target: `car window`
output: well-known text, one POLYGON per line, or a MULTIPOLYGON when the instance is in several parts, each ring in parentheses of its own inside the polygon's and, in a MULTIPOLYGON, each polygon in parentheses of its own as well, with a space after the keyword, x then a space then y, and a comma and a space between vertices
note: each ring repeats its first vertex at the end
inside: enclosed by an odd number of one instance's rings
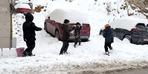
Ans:
POLYGON ((148 27, 148 24, 145 26, 148 27))
POLYGON ((145 24, 143 23, 138 23, 137 22, 136 27, 140 27, 138 28, 142 27, 141 28, 145 27, 145 24))

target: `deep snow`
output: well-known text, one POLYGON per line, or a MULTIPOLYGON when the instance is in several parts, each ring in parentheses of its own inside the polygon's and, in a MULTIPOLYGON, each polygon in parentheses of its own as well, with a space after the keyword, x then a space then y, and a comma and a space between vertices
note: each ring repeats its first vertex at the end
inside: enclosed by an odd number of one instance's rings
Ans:
MULTIPOLYGON (((57 40, 57 39, 52 37, 47 33, 43 30, 39 32, 36 32, 36 38, 37 38, 36 42, 36 46, 34 50, 33 51, 36 55, 37 56, 29 57, 15 57, 17 56, 15 50, 15 48, 9 49, 5 48, 0 53, 0 66, 1 64, 0 70, 0 74, 65 74, 68 72, 74 71, 89 70, 97 70, 101 72, 103 71, 112 70, 128 69, 129 68, 148 67, 148 54, 145 52, 148 52, 147 47, 148 49, 148 45, 139 45, 131 44, 126 38, 122 41, 116 38, 115 39, 113 45, 112 43, 113 48, 114 49, 109 52, 111 52, 110 56, 108 56, 104 55, 104 38, 100 35, 99 34, 99 30, 103 28, 105 23, 110 23, 114 20, 120 18, 119 15, 125 16, 126 18, 127 19, 134 18, 142 19, 146 18, 142 15, 127 17, 127 15, 124 10, 118 10, 122 13, 119 14, 115 13, 116 11, 111 12, 109 16, 107 12, 105 9, 106 5, 103 4, 105 3, 109 3, 109 1, 108 0, 104 0, 95 3, 94 1, 88 0, 86 3, 86 0, 75 0, 71 3, 65 2, 62 0, 58 0, 53 2, 51 1, 46 2, 38 0, 34 0, 33 2, 35 6, 41 3, 41 4, 47 6, 48 11, 46 12, 34 13, 34 21, 37 26, 44 28, 44 21, 48 14, 55 8, 59 8, 66 7, 74 9, 76 9, 76 7, 80 7, 76 10, 81 10, 85 11, 86 14, 87 12, 88 19, 91 25, 91 33, 90 40, 87 42, 82 42, 81 46, 77 46, 76 48, 73 47, 74 43, 70 43, 70 45, 68 49, 69 54, 62 55, 58 55, 61 47, 62 47, 62 42, 57 40), (113 16, 112 13, 114 13, 117 17, 113 16), (95 7, 100 6, 97 8, 95 7)), ((12 23, 13 21, 13 37, 18 39, 17 40, 17 48, 20 47, 26 47, 25 43, 22 38, 22 24, 25 20, 23 14, 15 14, 14 13, 12 23)), ((112 3, 117 2, 117 3, 119 7, 122 3, 123 5, 123 0, 119 1, 120 0, 113 0, 112 3)), ((111 4, 113 8, 118 6, 111 4)), ((121 24, 121 22, 125 22, 125 20, 120 22, 116 24, 121 24)), ((125 23, 133 23, 133 22, 128 21, 128 22, 125 23)), ((135 19, 136 20, 134 23, 139 21, 135 19)), ((148 21, 144 21, 147 22, 148 24, 148 21)))

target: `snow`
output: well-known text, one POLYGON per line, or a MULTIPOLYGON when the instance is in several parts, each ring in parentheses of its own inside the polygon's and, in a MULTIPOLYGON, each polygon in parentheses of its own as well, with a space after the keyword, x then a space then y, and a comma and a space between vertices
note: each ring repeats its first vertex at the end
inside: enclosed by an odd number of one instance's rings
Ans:
POLYGON ((31 9, 29 5, 24 3, 25 4, 21 3, 19 3, 15 5, 15 9, 20 8, 24 8, 31 9))
POLYGON ((114 28, 123 28, 129 30, 130 31, 133 27, 134 29, 137 23, 142 23, 147 24, 148 22, 148 20, 146 19, 139 18, 131 17, 126 17, 118 19, 117 19, 111 23, 110 23, 113 29, 114 28))
POLYGON ((69 19, 71 23, 76 23, 77 22, 84 23, 88 23, 88 20, 85 19, 88 19, 84 16, 89 16, 85 14, 77 11, 78 10, 64 9, 55 9, 54 11, 49 14, 51 20, 56 20, 58 22, 63 23, 64 18, 65 19, 69 19))
MULTIPOLYGON (((69 3, 62 0, 53 1, 45 0, 41 2, 40 0, 33 0, 33 4, 36 5, 41 4, 44 6, 48 5, 47 6, 48 11, 46 12, 34 13, 34 18, 33 22, 38 26, 44 28, 44 21, 48 14, 59 7, 63 8, 64 7, 71 8, 72 6, 72 9, 77 8, 80 12, 83 11, 89 15, 85 17, 87 17, 89 22, 91 26, 91 34, 90 38, 88 42, 84 42, 79 46, 75 48, 73 47, 74 43, 70 43, 68 50, 69 54, 61 55, 59 55, 60 50, 62 46, 62 42, 51 36, 43 30, 38 32, 36 32, 36 46, 33 51, 34 54, 35 52, 35 56, 29 57, 17 57, 15 48, 10 48, 12 49, 5 48, 1 49, 0 54, 0 74, 64 74, 82 71, 92 70, 96 70, 101 72, 111 70, 117 70, 137 68, 143 67, 147 67, 148 65, 148 53, 147 55, 148 49, 147 51, 148 46, 146 45, 139 45, 131 44, 126 38, 122 41, 116 38, 115 37, 114 42, 112 45, 114 50, 110 50, 110 56, 104 55, 104 38, 100 35, 99 34, 99 30, 103 28, 105 23, 110 23, 112 27, 113 26, 118 27, 122 26, 124 27, 126 23, 133 24, 137 23, 138 21, 147 23, 147 21, 144 17, 140 15, 136 16, 127 17, 127 14, 122 12, 126 12, 123 10, 119 10, 121 13, 120 14, 114 13, 117 11, 110 12, 110 14, 109 15, 105 9, 106 5, 103 4, 105 3, 109 3, 109 1, 108 0, 104 0, 96 2, 96 6, 94 1, 88 0, 86 3, 86 0, 74 0, 73 2, 69 3), (121 14, 122 18, 120 19, 119 20, 120 16, 121 14), (115 15, 117 16, 113 16, 113 12, 115 15), (98 4, 100 6, 97 8, 98 4), (51 5, 53 7, 50 9, 51 5), (129 21, 132 20, 134 21, 129 21), (145 21, 140 21, 143 20, 145 21)), ((24 15, 22 14, 14 14, 12 15, 13 19, 12 18, 13 26, 13 37, 18 39, 17 40, 16 48, 22 47, 26 47, 26 45, 22 37, 22 24, 25 20, 24 19, 24 15)), ((112 0, 111 3, 117 2, 119 6, 123 4, 123 0, 122 1, 116 0, 112 0)), ((129 28, 134 25, 130 25, 125 27, 125 28, 129 28)), ((114 8, 117 6, 111 6, 114 8)))

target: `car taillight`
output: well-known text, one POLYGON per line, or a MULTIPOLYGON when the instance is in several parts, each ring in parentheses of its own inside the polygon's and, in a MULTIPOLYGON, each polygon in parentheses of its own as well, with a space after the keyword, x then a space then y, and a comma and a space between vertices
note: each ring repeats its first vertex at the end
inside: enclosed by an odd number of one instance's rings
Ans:
POLYGON ((83 24, 82 27, 81 32, 85 33, 89 33, 90 32, 90 28, 89 24, 83 24))

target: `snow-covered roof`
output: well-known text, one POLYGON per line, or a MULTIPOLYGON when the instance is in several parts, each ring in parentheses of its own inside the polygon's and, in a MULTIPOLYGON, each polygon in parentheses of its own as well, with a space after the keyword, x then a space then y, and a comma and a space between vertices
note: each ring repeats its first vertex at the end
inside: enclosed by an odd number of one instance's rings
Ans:
POLYGON ((144 19, 137 18, 129 17, 125 18, 127 17, 123 18, 117 19, 109 24, 112 26, 110 27, 115 28, 121 28, 125 29, 130 30, 135 27, 136 24, 139 23, 143 23, 148 24, 148 20, 144 19))
POLYGON ((31 9, 29 5, 24 3, 19 3, 15 5, 15 9, 20 8, 24 8, 31 9))
POLYGON ((84 23, 88 23, 86 16, 88 16, 83 13, 79 12, 75 10, 67 9, 55 9, 54 11, 49 14, 49 15, 51 19, 61 23, 63 23, 64 19, 69 19, 71 23, 76 23, 77 22, 84 23))

